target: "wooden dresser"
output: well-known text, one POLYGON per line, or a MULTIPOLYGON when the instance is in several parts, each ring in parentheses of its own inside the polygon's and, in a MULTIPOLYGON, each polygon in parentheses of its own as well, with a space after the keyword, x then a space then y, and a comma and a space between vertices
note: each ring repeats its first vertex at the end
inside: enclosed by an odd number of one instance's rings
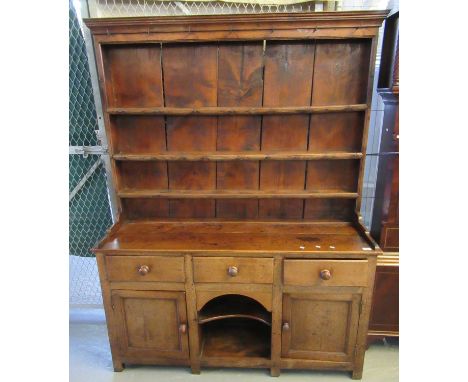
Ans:
POLYGON ((354 379, 361 379, 377 257, 382 252, 361 223, 360 211, 367 135, 369 121, 377 34, 386 12, 363 12, 110 19, 86 19, 94 39, 107 134, 119 204, 120 218, 94 250, 97 256, 115 371, 120 371, 127 364, 188 365, 195 374, 203 367, 270 368, 272 376, 278 376, 281 369, 323 369, 350 370, 354 379))

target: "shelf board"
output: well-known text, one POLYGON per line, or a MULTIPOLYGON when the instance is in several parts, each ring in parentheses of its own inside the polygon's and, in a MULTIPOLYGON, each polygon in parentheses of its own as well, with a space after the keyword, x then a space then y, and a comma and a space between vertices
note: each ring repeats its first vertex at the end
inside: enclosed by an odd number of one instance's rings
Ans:
POLYGON ((114 115, 170 115, 177 116, 200 115, 244 115, 287 114, 300 114, 323 113, 362 111, 367 109, 367 104, 351 104, 347 105, 321 106, 274 107, 198 107, 194 108, 176 107, 144 107, 140 108, 114 107, 107 108, 107 113, 114 115))
POLYGON ((198 323, 203 324, 214 321, 226 319, 239 318, 255 320, 267 325, 271 327, 271 314, 262 307, 257 302, 247 302, 243 301, 237 302, 232 299, 219 304, 209 304, 203 308, 198 315, 198 323))
POLYGON ((250 319, 258 321, 266 325, 271 326, 271 319, 266 315, 260 315, 261 312, 243 313, 233 313, 232 314, 222 313, 218 315, 209 315, 211 316, 203 315, 199 315, 199 323, 204 324, 210 322, 224 319, 239 318, 250 319))
POLYGON ((134 190, 124 189, 117 193, 120 198, 160 198, 183 199, 199 198, 200 199, 272 199, 270 198, 292 199, 296 198, 303 199, 326 198, 333 198, 356 199, 359 193, 332 190, 322 191, 275 191, 253 190, 155 190, 151 189, 145 190, 134 190))
POLYGON ((219 152, 167 152, 157 153, 135 154, 114 154, 113 159, 120 161, 220 161, 243 160, 311 160, 334 159, 361 159, 364 154, 356 152, 340 152, 318 153, 298 151, 284 152, 219 152))
POLYGON ((270 358, 271 349, 271 328, 256 321, 239 319, 241 320, 227 320, 212 322, 202 326, 202 349, 201 353, 202 357, 206 359, 212 357, 222 357, 263 358, 270 358))

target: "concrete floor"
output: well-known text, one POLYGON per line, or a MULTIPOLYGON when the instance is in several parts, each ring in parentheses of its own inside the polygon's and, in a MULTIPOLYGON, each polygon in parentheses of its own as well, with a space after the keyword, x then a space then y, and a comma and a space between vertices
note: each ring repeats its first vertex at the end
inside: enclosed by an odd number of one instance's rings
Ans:
MULTIPOLYGON (((70 318, 70 382, 106 382, 110 381, 119 382, 149 382, 160 381, 197 382, 232 381, 236 379, 243 382, 273 382, 312 381, 328 382, 351 381, 350 374, 346 372, 293 371, 289 370, 282 371, 280 378, 273 378, 269 376, 269 370, 255 369, 248 370, 240 369, 202 369, 201 375, 191 375, 189 368, 181 367, 135 366, 126 368, 123 372, 117 373, 113 372, 106 327, 101 310, 95 310, 89 313, 89 309, 87 313, 73 312, 70 318)), ((366 353, 363 382, 398 382, 398 345, 394 343, 388 344, 378 343, 372 345, 366 353)))

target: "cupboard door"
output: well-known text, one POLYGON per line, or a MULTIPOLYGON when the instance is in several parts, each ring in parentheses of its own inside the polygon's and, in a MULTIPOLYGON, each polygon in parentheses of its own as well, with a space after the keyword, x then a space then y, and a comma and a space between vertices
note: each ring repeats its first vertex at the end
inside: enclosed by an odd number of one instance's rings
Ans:
POLYGON ((115 290, 112 293, 112 302, 117 318, 121 353, 122 357, 132 358, 136 357, 149 358, 189 358, 188 345, 185 292, 134 291, 115 290))
POLYGON ((282 357, 287 358, 350 362, 353 360, 359 317, 360 294, 344 293, 300 293, 298 294, 283 294, 283 301, 282 352, 282 357))

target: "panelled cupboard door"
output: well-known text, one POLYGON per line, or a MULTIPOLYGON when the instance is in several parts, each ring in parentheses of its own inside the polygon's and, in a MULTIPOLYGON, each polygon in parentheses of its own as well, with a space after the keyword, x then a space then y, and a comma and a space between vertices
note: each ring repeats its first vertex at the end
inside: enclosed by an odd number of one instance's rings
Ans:
POLYGON ((121 356, 130 358, 139 357, 150 359, 154 357, 161 358, 189 358, 188 343, 185 292, 151 291, 139 291, 113 290, 112 295, 112 302, 117 319, 119 323, 118 327, 119 333, 121 356))
POLYGON ((297 294, 283 294, 282 357, 299 359, 349 362, 353 361, 359 317, 360 294, 344 293, 301 293, 297 294))

